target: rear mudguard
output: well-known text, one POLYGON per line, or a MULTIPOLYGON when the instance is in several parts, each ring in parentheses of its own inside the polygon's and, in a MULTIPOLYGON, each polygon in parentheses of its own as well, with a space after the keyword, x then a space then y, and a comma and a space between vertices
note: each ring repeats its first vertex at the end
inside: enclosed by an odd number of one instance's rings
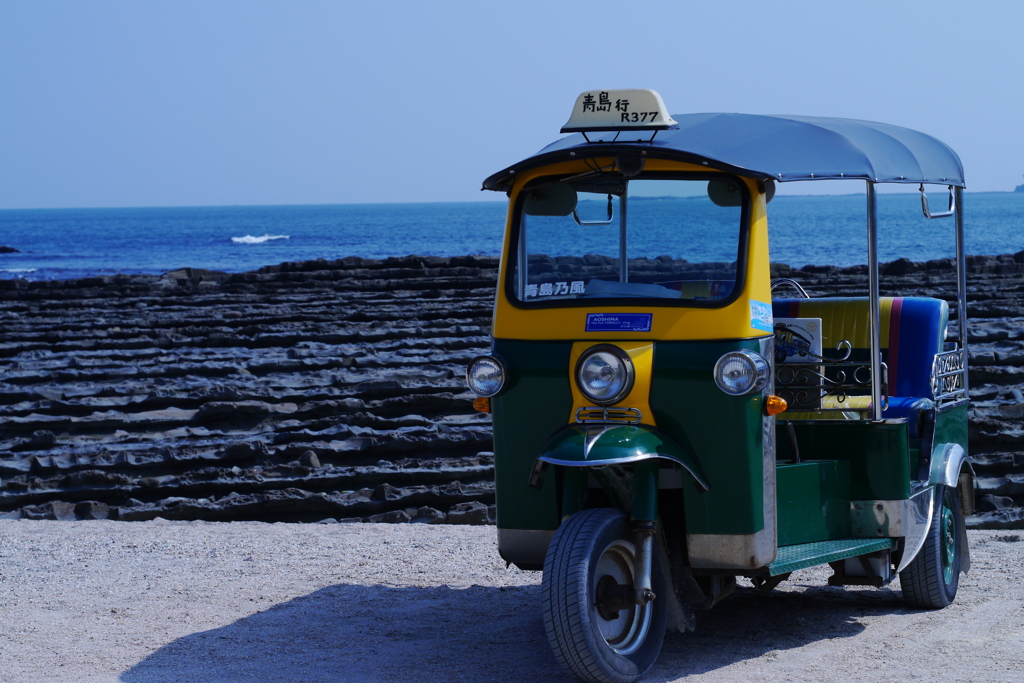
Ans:
POLYGON ((974 491, 975 481, 975 474, 966 452, 961 445, 954 443, 944 443, 934 447, 931 460, 930 477, 929 484, 934 485, 941 485, 960 488, 961 505, 965 516, 973 514, 975 503, 974 491))
MULTIPOLYGON (((907 501, 873 501, 876 512, 868 507, 868 512, 874 515, 867 527, 876 526, 885 533, 904 536, 904 545, 897 571, 901 572, 911 563, 923 547, 931 525, 935 505, 940 504, 936 496, 937 487, 942 486, 958 489, 962 513, 966 517, 974 512, 975 474, 963 446, 955 443, 944 443, 934 446, 931 459, 930 477, 927 488, 915 494, 907 501), (893 530, 893 526, 899 527, 900 531, 893 530), (901 522, 894 525, 892 519, 901 522)), ((961 570, 967 574, 971 565, 965 525, 958 530, 961 550, 961 570)), ((858 512, 862 506, 855 506, 854 517, 855 521, 864 516, 858 512)))
POLYGON ((709 487, 696 459, 682 444, 657 428, 645 425, 569 425, 555 433, 547 442, 538 460, 555 465, 574 467, 587 467, 633 463, 654 458, 668 460, 679 465, 692 477, 700 491, 706 491, 709 487))
MULTIPOLYGON (((930 479, 931 484, 958 488, 961 507, 964 519, 975 511, 976 476, 972 465, 965 450, 959 443, 937 444, 933 449, 930 479)), ((968 541, 966 533, 966 523, 960 528, 961 568, 965 574, 970 570, 971 564, 968 541)))

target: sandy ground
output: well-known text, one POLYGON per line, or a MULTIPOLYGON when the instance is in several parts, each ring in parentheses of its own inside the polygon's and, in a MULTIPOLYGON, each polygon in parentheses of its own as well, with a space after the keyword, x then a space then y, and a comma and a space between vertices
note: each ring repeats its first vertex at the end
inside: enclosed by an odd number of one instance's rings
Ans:
MULTIPOLYGON (((43 522, 0 520, 0 681, 232 682, 237 681, 566 681, 549 651, 540 619, 540 574, 507 569, 497 556, 493 527, 408 525, 319 525, 177 522, 43 522)), ((1010 532, 970 532, 974 569, 962 579, 956 604, 937 613, 908 609, 902 603, 898 582, 886 589, 839 589, 826 586, 828 570, 804 570, 768 596, 744 588, 709 612, 699 613, 696 633, 670 635, 648 681, 1024 681, 1024 535, 1010 532)))

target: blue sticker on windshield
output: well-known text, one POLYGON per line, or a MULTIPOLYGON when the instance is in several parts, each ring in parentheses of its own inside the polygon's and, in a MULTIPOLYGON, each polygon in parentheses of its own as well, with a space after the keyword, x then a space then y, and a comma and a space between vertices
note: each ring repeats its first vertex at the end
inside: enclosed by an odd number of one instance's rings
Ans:
POLYGON ((652 314, 648 313, 587 313, 586 326, 586 332, 651 332, 652 314))
POLYGON ((771 304, 752 300, 750 302, 751 327, 760 330, 773 333, 774 329, 772 310, 771 304))

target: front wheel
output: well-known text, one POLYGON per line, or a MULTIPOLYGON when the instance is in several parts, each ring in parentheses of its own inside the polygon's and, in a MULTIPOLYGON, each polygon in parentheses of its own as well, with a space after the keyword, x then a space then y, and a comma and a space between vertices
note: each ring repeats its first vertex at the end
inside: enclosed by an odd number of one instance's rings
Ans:
POLYGON ((953 487, 938 486, 936 492, 937 501, 926 540, 918 554, 899 576, 905 601, 915 607, 935 609, 946 607, 953 602, 958 588, 962 551, 959 539, 966 538, 966 534, 961 534, 961 528, 964 522, 957 489, 953 487))
POLYGON ((636 567, 636 553, 627 516, 622 510, 603 508, 585 510, 573 515, 560 526, 550 543, 545 560, 542 585, 543 614, 548 639, 559 662, 580 680, 598 683, 627 683, 636 681, 652 666, 660 651, 666 629, 668 592, 670 588, 662 571, 656 543, 652 564, 652 589, 656 597, 645 605, 637 605, 632 599, 636 567))

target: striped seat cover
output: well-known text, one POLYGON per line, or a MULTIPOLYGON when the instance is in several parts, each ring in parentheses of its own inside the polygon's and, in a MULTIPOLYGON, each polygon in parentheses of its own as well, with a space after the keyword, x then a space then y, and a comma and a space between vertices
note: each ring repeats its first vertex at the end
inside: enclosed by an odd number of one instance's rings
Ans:
MULTIPOLYGON (((889 405, 882 417, 903 417, 930 405, 932 397, 931 378, 934 356, 942 350, 949 314, 947 302, 939 299, 924 297, 882 297, 880 301, 880 338, 883 362, 887 364, 889 405)), ((870 355, 869 300, 865 297, 852 298, 782 299, 773 301, 773 315, 778 318, 820 318, 822 322, 822 339, 826 357, 841 339, 850 342, 853 348, 852 360, 867 360, 870 355)), ((871 406, 858 401, 865 409, 871 406)))

